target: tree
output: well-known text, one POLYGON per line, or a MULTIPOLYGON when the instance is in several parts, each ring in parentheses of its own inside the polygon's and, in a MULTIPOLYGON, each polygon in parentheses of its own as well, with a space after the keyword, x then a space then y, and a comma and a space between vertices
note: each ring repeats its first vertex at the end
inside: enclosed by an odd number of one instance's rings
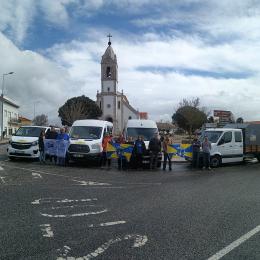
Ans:
POLYGON ((81 96, 72 98, 67 100, 64 105, 59 108, 58 113, 58 114, 61 119, 62 125, 66 125, 71 126, 75 120, 86 119, 96 119, 102 115, 102 110, 98 107, 94 101, 83 95, 81 96))
POLYGON ((173 122, 177 123, 178 126, 183 129, 189 132, 189 135, 191 135, 193 131, 194 131, 199 128, 205 123, 207 122, 207 115, 204 111, 204 107, 203 110, 199 107, 200 101, 198 97, 190 101, 185 99, 183 99, 183 101, 179 103, 179 106, 176 111, 172 116, 173 122))
POLYGON ((236 123, 244 123, 244 121, 242 117, 238 117, 240 118, 237 118, 236 123))
POLYGON ((39 115, 35 116, 35 118, 33 120, 33 125, 42 126, 47 126, 48 124, 48 116, 44 114, 39 115))

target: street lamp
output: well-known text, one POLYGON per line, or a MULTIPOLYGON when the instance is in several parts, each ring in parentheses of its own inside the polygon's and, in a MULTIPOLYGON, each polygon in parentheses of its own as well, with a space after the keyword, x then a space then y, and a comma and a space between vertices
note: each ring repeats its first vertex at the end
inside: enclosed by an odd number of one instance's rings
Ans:
POLYGON ((2 76, 2 88, 1 99, 2 103, 1 105, 2 109, 1 113, 2 111, 1 126, 1 139, 3 139, 3 131, 4 133, 3 125, 4 109, 4 84, 5 76, 13 74, 15 72, 10 72, 8 73, 4 73, 2 76))

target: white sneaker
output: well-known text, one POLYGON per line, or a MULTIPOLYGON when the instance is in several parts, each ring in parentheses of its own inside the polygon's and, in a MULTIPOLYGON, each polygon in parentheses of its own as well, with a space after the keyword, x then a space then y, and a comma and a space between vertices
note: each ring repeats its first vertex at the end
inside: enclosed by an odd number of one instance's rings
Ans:
POLYGON ((208 167, 208 170, 211 170, 211 167, 208 167))

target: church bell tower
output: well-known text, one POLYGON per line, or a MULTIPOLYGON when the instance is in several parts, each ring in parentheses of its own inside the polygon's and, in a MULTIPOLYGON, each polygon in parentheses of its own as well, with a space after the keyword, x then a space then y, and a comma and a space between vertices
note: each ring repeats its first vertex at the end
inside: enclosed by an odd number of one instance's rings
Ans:
POLYGON ((117 58, 111 45, 111 37, 110 33, 108 36, 109 38, 108 45, 104 54, 101 60, 101 93, 97 93, 97 103, 100 107, 103 113, 102 119, 113 122, 114 126, 114 130, 117 131, 118 125, 117 127, 118 122, 117 113, 117 103, 118 81, 118 69, 117 58))

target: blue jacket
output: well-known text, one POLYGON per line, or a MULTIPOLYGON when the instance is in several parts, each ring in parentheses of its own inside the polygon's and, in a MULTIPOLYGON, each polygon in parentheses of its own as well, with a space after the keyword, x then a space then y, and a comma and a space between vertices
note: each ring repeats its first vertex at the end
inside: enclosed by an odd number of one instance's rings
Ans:
POLYGON ((68 142, 69 138, 69 135, 66 133, 59 133, 57 136, 57 140, 67 140, 68 142))

